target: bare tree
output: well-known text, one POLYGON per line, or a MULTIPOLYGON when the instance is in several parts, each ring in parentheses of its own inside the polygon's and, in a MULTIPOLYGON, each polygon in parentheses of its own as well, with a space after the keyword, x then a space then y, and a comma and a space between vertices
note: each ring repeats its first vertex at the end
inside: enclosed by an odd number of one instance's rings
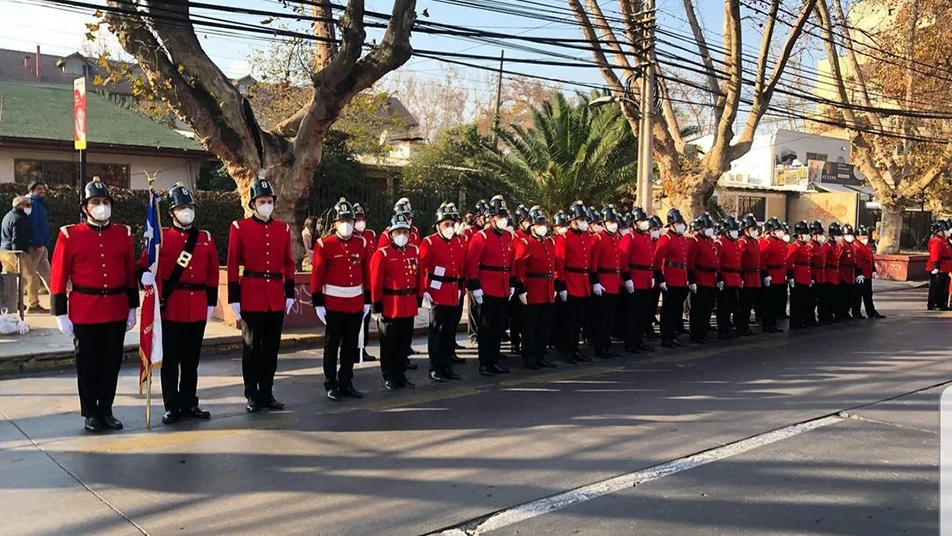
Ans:
MULTIPOLYGON (((667 91, 669 71, 659 66, 661 76, 657 82, 661 97, 662 118, 653 122, 654 154, 665 193, 673 205, 687 215, 694 215, 703 211, 720 176, 729 169, 730 163, 750 150, 756 130, 768 109, 799 37, 818 0, 803 0, 800 10, 773 61, 773 69, 769 68, 771 47, 774 42, 781 0, 770 0, 763 26, 758 60, 755 67, 753 88, 748 92, 744 87, 743 32, 740 0, 724 0, 724 59, 715 60, 705 38, 693 0, 683 0, 684 12, 695 39, 704 70, 703 85, 716 97, 713 106, 714 138, 712 148, 702 155, 682 138, 680 119, 671 100, 671 92, 667 91), (752 103, 739 137, 733 128, 739 116, 742 97, 752 103)), ((640 20, 644 6, 643 0, 617 0, 624 32, 621 36, 607 21, 602 8, 595 0, 567 0, 600 68, 601 73, 612 92, 621 96, 626 93, 625 75, 636 70, 635 60, 643 46, 640 40, 640 20)), ((620 105, 634 132, 638 132, 637 109, 633 103, 623 101, 620 105)), ((648 60, 657 62, 656 54, 652 53, 648 60)))
MULTIPOLYGON (((305 201, 321 158, 324 137, 347 103, 386 74, 404 64, 411 56, 410 35, 415 19, 415 0, 394 0, 391 19, 382 38, 365 53, 364 0, 350 0, 339 19, 333 16, 328 2, 308 2, 316 15, 313 29, 317 42, 313 57, 312 94, 303 106, 270 131, 261 127, 247 100, 206 54, 191 22, 189 1, 129 0, 108 0, 105 20, 127 53, 135 58, 152 90, 195 130, 197 139, 212 153, 220 158, 247 202, 249 184, 261 175, 272 183, 280 201, 275 215, 294 225, 296 232, 305 216, 305 201)), ((303 250, 295 240, 295 255, 299 258, 303 250)))

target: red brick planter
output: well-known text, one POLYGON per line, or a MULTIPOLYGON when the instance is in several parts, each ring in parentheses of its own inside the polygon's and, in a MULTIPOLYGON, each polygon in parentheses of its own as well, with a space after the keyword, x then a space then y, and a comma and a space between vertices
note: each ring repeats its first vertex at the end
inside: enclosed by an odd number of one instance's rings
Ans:
POLYGON ((878 276, 883 279, 897 281, 920 281, 928 279, 928 272, 926 266, 928 259, 928 255, 910 255, 899 254, 895 255, 875 255, 875 262, 877 269, 878 276))

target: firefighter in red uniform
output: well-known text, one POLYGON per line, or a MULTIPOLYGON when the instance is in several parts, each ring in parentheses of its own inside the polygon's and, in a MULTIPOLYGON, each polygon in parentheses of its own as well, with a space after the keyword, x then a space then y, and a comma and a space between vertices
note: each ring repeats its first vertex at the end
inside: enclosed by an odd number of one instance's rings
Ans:
POLYGON ((814 283, 812 272, 814 246, 808 224, 801 220, 796 223, 793 230, 796 241, 789 246, 785 262, 787 282, 790 288, 790 330, 809 328, 808 318, 811 289, 814 283))
POLYGON ((632 233, 628 237, 625 258, 623 262, 627 276, 624 283, 626 290, 629 294, 627 301, 627 315, 628 321, 626 326, 625 341, 626 350, 630 352, 653 351, 653 348, 645 344, 643 339, 645 328, 650 326, 650 319, 655 313, 649 310, 652 291, 655 285, 652 266, 654 251, 654 243, 651 236, 650 219, 641 207, 635 207, 631 213, 634 221, 632 233))
POLYGON ((294 282, 295 266, 291 253, 291 238, 289 225, 271 217, 277 198, 270 183, 264 179, 257 179, 251 186, 251 199, 248 206, 254 211, 250 217, 232 222, 230 230, 227 260, 228 301, 236 317, 242 323, 242 368, 247 413, 258 412, 260 408, 283 409, 284 405, 273 397, 273 386, 284 318, 294 303, 294 282))
MULTIPOLYGON (((410 202, 407 198, 402 198, 395 203, 393 210, 394 215, 402 213, 406 216, 411 225, 409 243, 418 247, 421 240, 421 236, 418 229, 412 225, 414 214, 410 202)), ((389 245, 391 240, 390 233, 390 227, 386 227, 380 234, 376 249, 389 245)))
POLYGON ((838 242, 837 252, 839 259, 839 296, 837 300, 837 306, 840 318, 844 320, 853 320, 858 318, 853 316, 852 307, 857 290, 856 285, 860 280, 861 275, 856 264, 856 257, 853 245, 855 240, 853 226, 845 223, 842 227, 842 240, 838 242))
POLYGON ((507 324, 507 302, 514 292, 514 281, 511 277, 514 257, 514 234, 507 230, 510 214, 502 196, 495 196, 490 201, 487 215, 492 219, 491 227, 476 233, 470 241, 467 254, 465 274, 471 301, 476 302, 478 317, 477 341, 481 375, 489 377, 499 374, 507 374, 511 371, 499 364, 501 338, 507 324))
POLYGON ((452 357, 455 353, 456 332, 460 319, 465 262, 466 246, 463 237, 456 234, 455 225, 459 215, 454 205, 444 203, 436 212, 436 232, 423 240, 420 249, 420 272, 425 276, 423 292, 423 306, 429 309, 429 326, 428 351, 430 362, 429 378, 436 382, 462 379, 452 371, 452 357))
POLYGON ((825 284, 826 262, 826 255, 825 246, 827 240, 822 223, 818 220, 810 223, 809 230, 812 236, 813 246, 813 255, 811 261, 811 273, 814 284, 811 288, 810 299, 806 321, 808 326, 815 326, 819 324, 820 310, 819 304, 821 303, 825 284))
POLYGON ((943 220, 938 220, 932 223, 932 236, 929 242, 929 250, 928 269, 930 273, 930 281, 927 310, 947 310, 950 276, 948 271, 943 269, 952 262, 952 249, 949 245, 949 237, 952 233, 947 222, 943 220))
POLYGON ((611 345, 611 332, 614 320, 614 315, 622 286, 622 268, 623 260, 620 248, 619 217, 613 205, 603 207, 600 216, 602 230, 598 232, 597 237, 593 242, 591 257, 589 264, 589 276, 592 287, 592 340, 597 357, 608 359, 614 358, 611 345))
POLYGON ((776 325, 780 304, 786 302, 786 281, 785 277, 786 253, 787 245, 782 238, 785 233, 779 221, 775 218, 769 218, 764 225, 765 236, 760 238, 760 248, 763 265, 765 271, 764 282, 765 289, 760 312, 764 333, 780 333, 784 331, 776 325))
POLYGON ((363 318, 370 313, 371 301, 369 273, 370 263, 368 243, 363 237, 354 234, 355 213, 352 205, 342 197, 334 208, 334 233, 315 242, 313 266, 310 283, 313 303, 317 316, 325 326, 323 365, 325 380, 324 385, 329 399, 340 402, 343 397, 362 398, 363 394, 353 386, 353 368, 356 361, 363 318), (338 372, 338 359, 341 367, 338 372))
MULTIPOLYGON (((522 327, 524 312, 524 306, 517 296, 513 295, 509 301, 509 309, 508 313, 510 346, 512 354, 517 356, 522 354, 521 348, 522 340, 522 327)), ((528 231, 529 223, 529 209, 520 204, 513 213, 516 225, 513 230, 515 237, 516 243, 529 239, 530 235, 528 231)), ((511 227, 513 222, 509 222, 511 227)))
POLYGON ((86 430, 95 433, 108 429, 119 430, 124 426, 113 414, 113 406, 122 359, 124 335, 136 325, 136 309, 139 304, 132 233, 129 227, 110 223, 112 199, 105 184, 97 177, 85 186, 82 209, 87 221, 79 224, 63 226, 60 230, 53 256, 50 284, 52 311, 61 332, 74 338, 79 397, 86 430))
MULTIPOLYGON (((653 329, 656 324, 660 326, 658 315, 660 300, 662 291, 659 285, 660 282, 653 279, 654 285, 649 294, 649 299, 643 338, 650 339, 658 338, 658 333, 653 329)), ((652 267, 657 244, 662 233, 663 224, 660 218, 656 215, 652 215, 649 219, 649 232, 652 242, 652 267)), ((684 333, 683 322, 678 322, 676 328, 679 333, 684 333)))
POLYGON ((628 248, 631 237, 632 216, 630 212, 626 214, 619 214, 618 233, 620 237, 618 246, 621 260, 620 265, 620 272, 623 287, 620 291, 616 303, 613 324, 611 328, 611 338, 625 342, 630 324, 628 314, 630 293, 625 284, 629 277, 627 266, 628 248))
MULTIPOLYGON (((474 207, 474 213, 472 223, 465 231, 464 236, 467 246, 467 253, 473 237, 478 233, 487 227, 486 222, 488 217, 489 207, 488 203, 484 200, 480 200, 474 207)), ((471 297, 468 301, 468 313, 467 317, 468 327, 468 335, 472 344, 476 344, 477 340, 479 321, 479 313, 480 307, 471 297)))
POLYGON ((743 234, 738 241, 738 246, 741 252, 742 287, 740 291, 739 306, 739 311, 735 321, 738 336, 751 336, 750 323, 751 310, 755 308, 761 309, 763 294, 766 290, 762 284, 766 274, 762 261, 759 243, 760 227, 753 214, 746 214, 740 223, 743 234))
POLYGON ((541 368, 553 368, 557 366, 546 359, 548 343, 554 320, 555 282, 559 270, 554 239, 547 236, 548 231, 546 215, 540 207, 535 206, 528 211, 529 221, 528 236, 517 241, 515 249, 514 274, 517 298, 523 305, 524 320, 522 325, 523 333, 522 358, 527 369, 534 370, 541 368))
POLYGON ((695 343, 702 344, 709 342, 707 332, 710 326, 710 320, 716 302, 720 267, 714 239, 714 222, 706 212, 696 219, 696 234, 688 250, 688 266, 689 288, 691 292, 690 327, 690 340, 695 343))
POLYGON ((181 184, 177 184, 168 191, 167 202, 173 225, 163 229, 157 276, 148 271, 148 254, 144 251, 139 263, 142 284, 151 285, 157 282, 161 308, 163 359, 161 370, 162 393, 166 412, 161 420, 164 424, 176 423, 182 416, 205 419, 210 418, 210 413, 200 408, 196 394, 199 362, 206 325, 218 301, 219 259, 215 243, 210 233, 193 227, 196 205, 190 191, 181 184))
MULTIPOLYGON (((556 292, 557 296, 554 307, 553 327, 551 330, 548 348, 561 349, 562 345, 563 336, 561 332, 564 325, 564 319, 566 302, 558 297, 559 292, 556 292)), ((562 210, 560 210, 553 215, 552 222, 553 228, 552 237, 556 245, 556 250, 558 251, 558 243, 564 239, 564 235, 569 231, 569 216, 562 210)), ((558 286, 559 279, 557 278, 556 285, 558 286)))
MULTIPOLYGON (((598 315, 597 308, 599 305, 599 297, 590 292, 585 304, 585 310, 582 327, 582 340, 590 345, 595 346, 595 335, 596 331, 595 324, 598 315)), ((588 226, 587 230, 592 239, 591 244, 593 248, 601 237, 600 233, 603 231, 604 227, 601 220, 601 213, 593 207, 587 207, 586 211, 588 226)), ((590 287, 593 286, 592 277, 592 273, 589 266, 587 266, 589 283, 590 287)), ((592 259, 589 257, 589 265, 592 259)))
POLYGON ((728 339, 732 337, 731 330, 732 322, 735 328, 739 325, 739 295, 743 285, 742 272, 742 248, 738 242, 740 231, 740 225, 733 216, 729 216, 720 222, 719 231, 720 236, 715 245, 720 267, 717 298, 717 313, 718 339, 728 339))
POLYGON ((560 315, 561 324, 557 327, 562 337, 561 347, 564 361, 571 364, 592 360, 579 351, 579 337, 584 323, 588 300, 592 288, 588 275, 593 242, 592 236, 588 231, 589 219, 582 201, 577 201, 569 208, 568 215, 571 219, 569 229, 556 244, 556 253, 561 267, 560 279, 556 281, 556 289, 561 300, 566 305, 563 309, 564 314, 560 315))
MULTIPOLYGON (((366 213, 363 207, 358 203, 354 203, 353 208, 355 217, 354 230, 354 234, 365 239, 368 247, 368 260, 376 249, 377 237, 375 231, 367 228, 367 224, 366 213)), ((363 337, 364 347, 360 349, 361 354, 360 359, 363 361, 375 361, 376 357, 369 353, 366 348, 366 344, 369 339, 369 335, 370 315, 365 315, 363 322, 363 337)))
POLYGON ((378 249, 370 260, 370 284, 374 319, 377 323, 380 345, 380 362, 385 388, 390 391, 416 386, 406 377, 407 350, 413 337, 413 325, 422 297, 422 281, 419 258, 419 247, 409 243, 411 230, 409 218, 405 212, 399 212, 393 216, 389 230, 390 243, 378 249))
POLYGON ((832 222, 827 229, 829 238, 824 246, 824 251, 826 255, 826 266, 824 274, 823 308, 824 312, 821 317, 828 323, 834 323, 840 320, 837 311, 837 302, 839 298, 839 258, 838 245, 842 240, 842 230, 837 222, 832 222))
POLYGON ((857 230, 856 254, 858 266, 865 281, 859 284, 860 294, 856 301, 855 308, 856 313, 859 314, 859 301, 861 299, 865 307, 867 317, 873 319, 881 319, 886 317, 877 311, 873 302, 872 281, 878 278, 875 263, 874 254, 870 243, 871 233, 869 228, 865 226, 860 226, 857 230))
POLYGON ((667 215, 667 232, 660 237, 656 245, 653 263, 655 281, 664 294, 661 312, 661 330, 662 346, 670 349, 684 345, 676 339, 678 325, 682 322, 684 302, 688 293, 688 251, 690 247, 689 240, 685 235, 687 228, 685 221, 679 210, 670 208, 667 215))

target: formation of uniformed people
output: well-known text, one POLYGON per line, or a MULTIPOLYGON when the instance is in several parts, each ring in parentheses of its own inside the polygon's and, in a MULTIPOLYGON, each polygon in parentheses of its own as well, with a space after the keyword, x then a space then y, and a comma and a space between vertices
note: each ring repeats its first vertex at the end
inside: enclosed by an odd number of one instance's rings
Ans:
MULTIPOLYGON (((323 355, 324 386, 331 401, 364 397, 354 384, 354 366, 365 349, 369 321, 377 326, 384 388, 391 391, 416 387, 408 376, 414 321, 422 308, 429 312, 429 380, 441 383, 459 379, 456 337, 465 301, 469 302, 470 331, 477 345, 480 376, 509 374, 501 347, 505 339, 528 370, 557 367, 552 351, 567 365, 592 360, 580 344, 588 341, 596 358, 614 359, 613 339, 621 339, 626 353, 653 352, 646 340, 659 337, 664 348, 683 347, 682 333, 695 345, 711 342, 715 317, 717 340, 752 335, 752 312, 766 333, 780 333, 777 318, 786 315, 789 298, 790 330, 862 318, 861 304, 870 318, 882 318, 873 305, 871 280, 877 278, 868 228, 800 221, 789 228, 772 217, 761 226, 752 215, 715 221, 705 212, 689 224, 675 208, 662 220, 638 207, 625 214, 609 204, 599 211, 578 201, 551 216, 540 206, 520 206, 511 213, 502 195, 478 203, 465 219, 452 202, 441 205, 427 237, 413 226, 413 210, 406 198, 396 202, 390 225, 377 236, 367 225, 365 209, 343 198, 332 208, 332 228, 312 242, 310 291, 316 316, 325 327, 323 355)), ((188 189, 177 185, 167 193, 171 226, 164 229, 158 274, 148 273, 145 257, 136 264, 131 229, 109 224, 112 200, 105 185, 97 181, 87 184, 82 208, 87 221, 63 228, 53 257, 52 304, 60 330, 75 337, 81 407, 88 431, 123 427, 112 413, 124 334, 136 325, 137 283, 158 284, 165 337, 162 387, 167 425, 184 417, 208 418, 197 397, 198 364, 205 326, 217 302, 218 261, 213 236, 195 226, 197 205, 188 189)), ((242 369, 247 412, 284 408, 272 392, 283 323, 295 300, 290 226, 271 217, 277 198, 269 182, 261 178, 251 185, 250 216, 232 223, 227 254, 227 302, 242 325, 242 369)), ((930 309, 947 309, 952 258, 952 225, 944 220, 934 224, 930 250, 930 309)))

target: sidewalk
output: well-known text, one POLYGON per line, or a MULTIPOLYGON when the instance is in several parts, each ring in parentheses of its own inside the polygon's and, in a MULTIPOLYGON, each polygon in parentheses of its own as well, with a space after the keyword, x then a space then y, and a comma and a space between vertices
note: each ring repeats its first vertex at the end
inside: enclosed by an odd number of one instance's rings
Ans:
MULTIPOLYGON (((31 329, 27 335, 0 336, 0 376, 71 367, 73 363, 73 340, 60 333, 56 327, 55 319, 49 315, 27 315, 26 320, 31 329)), ((222 354, 238 351, 241 346, 240 331, 213 319, 206 328, 203 356, 222 354)), ((286 331, 282 337, 282 353, 292 349, 317 348, 323 343, 323 328, 286 331)), ((874 293, 899 291, 926 286, 927 282, 908 282, 873 280, 874 293)), ((138 361, 139 326, 125 335, 126 363, 138 361)), ((415 320, 415 329, 418 335, 424 333, 428 324, 428 311, 422 310, 415 320)), ((371 322, 370 339, 376 339, 376 326, 371 322)), ((40 296, 43 307, 48 307, 48 296, 40 296)), ((467 321, 464 313, 463 324, 467 321)))

